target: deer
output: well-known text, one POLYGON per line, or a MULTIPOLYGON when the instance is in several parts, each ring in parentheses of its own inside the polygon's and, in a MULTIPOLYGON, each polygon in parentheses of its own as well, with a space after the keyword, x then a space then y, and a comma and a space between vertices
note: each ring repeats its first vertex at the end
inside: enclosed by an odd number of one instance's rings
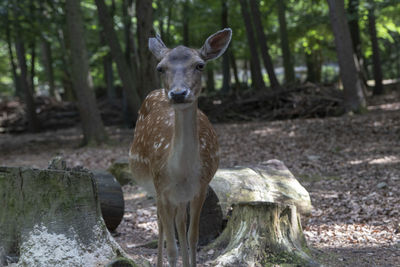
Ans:
POLYGON ((133 179, 151 195, 155 197, 157 209, 157 221, 159 232, 158 238, 157 267, 162 267, 163 248, 165 239, 168 262, 169 266, 175 267, 178 259, 178 250, 175 238, 175 226, 178 237, 183 266, 196 266, 196 253, 199 234, 199 227, 200 213, 205 200, 208 186, 218 168, 219 160, 219 147, 216 133, 206 115, 198 109, 198 98, 202 90, 202 73, 207 62, 217 58, 223 54, 230 43, 232 31, 229 27, 210 35, 199 50, 182 46, 178 46, 172 49, 167 48, 159 36, 149 38, 148 44, 149 49, 158 61, 156 69, 160 74, 164 88, 152 91, 145 98, 139 110, 132 144, 129 151, 129 164, 133 179), (190 206, 189 227, 187 232, 187 206, 190 206))

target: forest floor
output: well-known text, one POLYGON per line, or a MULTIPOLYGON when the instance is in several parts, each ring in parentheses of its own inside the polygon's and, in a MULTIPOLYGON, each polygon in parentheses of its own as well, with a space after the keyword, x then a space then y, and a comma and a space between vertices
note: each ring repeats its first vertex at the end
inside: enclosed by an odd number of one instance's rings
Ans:
MULTIPOLYGON (((258 122, 215 124, 221 148, 221 160, 220 167, 231 167, 237 165, 252 165, 275 158, 283 161, 310 193, 314 209, 309 217, 303 218, 303 227, 308 244, 312 247, 316 258, 327 266, 399 266, 400 258, 400 102, 383 96, 368 107, 369 111, 362 115, 350 115, 319 119, 301 119, 267 122, 258 122)), ((107 169, 114 160, 127 155, 134 130, 107 127, 112 143, 99 147, 79 147, 81 136, 79 128, 71 128, 34 134, 0 134, 0 165, 13 166, 31 166, 46 169, 49 160, 56 155, 63 155, 70 167, 82 165, 90 169, 107 169)), ((139 262, 149 261, 154 265, 156 257, 156 249, 142 244, 148 244, 157 238, 156 208, 152 199, 146 197, 143 191, 133 185, 127 185, 123 187, 126 204, 126 211, 122 222, 113 235, 125 250, 139 262)), ((199 261, 201 266, 207 266, 207 260, 212 257, 213 251, 200 252, 199 261)))

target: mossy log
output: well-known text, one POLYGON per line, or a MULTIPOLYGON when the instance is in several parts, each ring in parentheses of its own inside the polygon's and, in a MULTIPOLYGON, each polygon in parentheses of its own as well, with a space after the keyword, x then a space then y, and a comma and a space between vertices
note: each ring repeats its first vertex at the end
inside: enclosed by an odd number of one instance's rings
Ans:
POLYGON ((220 252, 216 255, 216 259, 211 263, 214 266, 281 266, 281 264, 291 266, 319 266, 310 256, 302 231, 300 217, 296 211, 296 205, 284 205, 276 203, 262 202, 241 202, 243 203, 234 204, 232 212, 226 228, 218 238, 204 250, 214 249, 220 252))
POLYGON ((0 201, 2 205, 0 209, 0 266, 38 266, 42 267, 51 266, 100 266, 105 265, 118 256, 126 255, 108 232, 101 215, 100 206, 94 178, 91 173, 85 172, 58 170, 41 170, 25 168, 16 168, 0 167, 0 201))

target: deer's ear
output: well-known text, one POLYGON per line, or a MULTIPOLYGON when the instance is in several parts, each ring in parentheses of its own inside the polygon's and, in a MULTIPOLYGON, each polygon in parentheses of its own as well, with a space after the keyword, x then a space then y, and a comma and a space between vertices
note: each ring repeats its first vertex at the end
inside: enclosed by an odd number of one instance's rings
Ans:
POLYGON ((200 54, 203 59, 207 61, 208 60, 216 59, 217 58, 223 54, 227 48, 231 40, 232 32, 231 28, 226 28, 222 30, 215 33, 209 37, 208 37, 203 46, 200 50, 200 54))
POLYGON ((158 34, 155 38, 149 38, 148 45, 150 50, 157 59, 157 60, 161 60, 165 55, 168 50, 169 50, 165 45, 158 34))

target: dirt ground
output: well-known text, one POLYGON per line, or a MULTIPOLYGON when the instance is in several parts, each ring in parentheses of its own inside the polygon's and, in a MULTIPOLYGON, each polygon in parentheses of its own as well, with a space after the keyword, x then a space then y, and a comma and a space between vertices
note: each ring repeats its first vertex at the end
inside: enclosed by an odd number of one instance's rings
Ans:
MULTIPOLYGON (((304 232, 309 245, 314 249, 315 257, 328 266, 399 266, 400 258, 400 103, 383 98, 369 107, 369 112, 362 115, 349 115, 341 117, 318 119, 301 119, 281 121, 220 124, 215 125, 221 148, 221 167, 227 167, 259 163, 274 158, 282 160, 310 193, 314 208, 311 216, 303 219, 304 232)), ((81 135, 79 128, 73 128, 44 132, 38 134, 0 135, 0 165, 11 166, 31 166, 44 169, 52 157, 59 154, 64 155, 70 167, 82 165, 90 169, 107 169, 112 161, 126 155, 131 141, 133 130, 111 127, 107 129, 111 137, 111 143, 100 147, 79 147, 81 135)), ((157 237, 157 227, 154 201, 146 196, 142 190, 133 185, 127 185, 123 187, 126 204, 126 211, 122 223, 113 234, 122 247, 139 262, 155 263, 156 253, 153 242, 157 237)), ((213 255, 213 251, 200 252, 199 259, 200 266, 208 266, 207 262, 213 255)))

